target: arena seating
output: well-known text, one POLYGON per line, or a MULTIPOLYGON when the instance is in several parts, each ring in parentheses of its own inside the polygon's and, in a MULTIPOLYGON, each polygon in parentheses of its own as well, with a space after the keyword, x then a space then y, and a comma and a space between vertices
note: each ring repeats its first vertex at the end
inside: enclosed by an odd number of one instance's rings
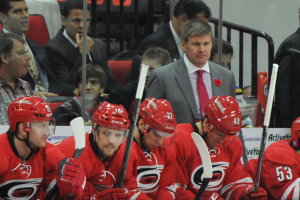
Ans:
POLYGON ((50 39, 49 33, 47 27, 45 20, 43 16, 38 14, 34 14, 36 15, 30 15, 30 21, 28 31, 26 32, 26 36, 31 39, 38 43, 42 46, 44 46, 50 39))
POLYGON ((108 64, 111 69, 114 76, 117 81, 120 85, 121 86, 126 85, 124 84, 128 83, 130 72, 132 61, 133 60, 108 60, 108 64))
MULTIPOLYGON (((38 43, 42 46, 47 43, 50 39, 49 33, 47 27, 44 17, 41 15, 36 14, 34 15, 30 15, 29 21, 30 20, 28 31, 26 32, 26 36, 31 39, 38 43)), ((2 31, 2 25, 0 22, 0 31, 2 31)))

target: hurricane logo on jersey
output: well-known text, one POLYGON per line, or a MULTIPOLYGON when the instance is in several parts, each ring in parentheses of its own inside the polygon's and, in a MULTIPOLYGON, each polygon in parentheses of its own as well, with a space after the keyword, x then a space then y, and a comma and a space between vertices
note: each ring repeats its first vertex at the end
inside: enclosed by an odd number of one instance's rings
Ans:
POLYGON ((138 189, 143 192, 148 193, 155 191, 157 189, 159 180, 160 180, 162 169, 163 171, 164 165, 154 165, 152 166, 139 166, 137 169, 137 179, 138 189))
POLYGON ((42 181, 42 179, 30 179, 28 180, 11 180, 4 183, 0 184, 0 199, 9 200, 28 200, 33 198, 38 188, 42 181))
POLYGON ((31 171, 32 169, 31 165, 27 165, 20 163, 19 165, 12 170, 12 172, 16 170, 20 170, 23 175, 26 175, 26 179, 27 178, 31 175, 31 171))
MULTIPOLYGON (((219 190, 222 186, 223 180, 225 176, 225 172, 228 168, 229 167, 229 163, 227 162, 214 162, 216 163, 212 163, 212 168, 213 174, 211 179, 206 189, 206 190, 210 191, 219 190)), ((191 181, 193 185, 194 188, 199 189, 202 184, 203 178, 203 165, 199 165, 201 166, 196 167, 191 176, 191 181)))
POLYGON ((220 148, 219 147, 215 147, 212 149, 210 149, 210 157, 216 157, 220 155, 220 148))
MULTIPOLYGON (((111 188, 113 187, 116 182, 116 178, 115 177, 111 172, 104 170, 102 170, 102 176, 101 174, 100 179, 98 176, 98 181, 94 181, 94 185, 100 192, 106 189, 111 188)), ((101 173, 97 174, 100 175, 100 174, 101 173)))

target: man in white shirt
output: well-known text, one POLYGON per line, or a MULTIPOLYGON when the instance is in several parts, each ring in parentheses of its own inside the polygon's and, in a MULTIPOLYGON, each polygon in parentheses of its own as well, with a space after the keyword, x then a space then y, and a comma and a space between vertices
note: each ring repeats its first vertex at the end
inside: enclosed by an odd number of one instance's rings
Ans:
POLYGON ((184 53, 184 55, 177 61, 167 65, 157 68, 152 71, 146 93, 146 97, 153 97, 157 99, 166 99, 170 102, 177 120, 177 123, 187 123, 204 118, 205 117, 203 110, 207 101, 214 96, 220 96, 229 95, 235 98, 235 79, 233 73, 229 70, 209 61, 212 47, 212 29, 208 23, 201 20, 190 20, 182 26, 181 33, 181 47, 184 53))
MULTIPOLYGON (((58 32, 56 36, 47 43, 44 48, 49 58, 51 66, 57 79, 63 82, 61 86, 63 91, 62 94, 69 95, 77 95, 74 79, 75 73, 82 64, 82 60, 83 44, 82 40, 83 28, 83 0, 69 0, 64 3, 61 15, 62 15, 62 23, 64 27, 58 32)), ((87 63, 93 62, 103 68, 107 76, 107 85, 105 93, 110 93, 121 86, 119 85, 113 76, 112 72, 107 63, 106 50, 104 42, 93 38, 87 37, 86 57, 87 63)), ((87 12, 87 29, 89 28, 91 17, 89 9, 87 12)))
POLYGON ((28 29, 29 25, 29 18, 28 7, 25 0, 0 0, 0 19, 3 25, 3 29, 0 33, 14 33, 22 36, 25 41, 25 46, 26 50, 28 50, 31 57, 30 66, 26 75, 21 78, 29 83, 36 96, 44 98, 48 96, 56 96, 56 94, 51 93, 47 91, 50 91, 55 93, 59 93, 59 89, 57 85, 57 81, 50 67, 48 58, 45 52, 41 46, 36 42, 26 37, 24 33, 26 33, 28 29))

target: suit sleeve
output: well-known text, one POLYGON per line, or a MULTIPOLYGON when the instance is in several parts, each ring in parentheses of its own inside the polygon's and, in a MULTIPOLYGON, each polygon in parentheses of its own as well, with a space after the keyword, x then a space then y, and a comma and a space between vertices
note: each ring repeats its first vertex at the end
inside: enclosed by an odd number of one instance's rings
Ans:
POLYGON ((75 56, 74 66, 68 66, 67 61, 66 63, 67 58, 61 53, 59 49, 56 49, 49 45, 46 45, 44 48, 50 61, 51 67, 57 79, 60 83, 62 88, 61 89, 61 94, 68 95, 74 95, 75 85, 69 84, 73 82, 74 82, 74 75, 79 67, 82 65, 81 60, 82 60, 80 56, 75 56), (69 70, 71 67, 71 71, 69 70))
POLYGON ((276 87, 276 103, 279 113, 280 116, 278 121, 281 123, 281 127, 291 127, 292 121, 293 121, 292 116, 291 92, 292 77, 291 76, 291 55, 284 55, 279 62, 279 66, 276 87))
POLYGON ((91 52, 91 55, 94 63, 98 64, 106 73, 107 77, 107 84, 105 90, 105 92, 109 94, 110 93, 119 88, 121 87, 114 77, 111 69, 108 64, 106 52, 106 47, 105 43, 99 40, 94 40, 95 43, 91 52))
POLYGON ((236 98, 236 94, 235 90, 236 84, 234 75, 233 72, 231 78, 232 76, 231 80, 232 78, 231 82, 230 89, 230 96, 233 96, 231 97, 236 98))
POLYGON ((146 89, 146 98, 151 97, 153 97, 157 99, 165 99, 166 97, 164 89, 164 87, 162 79, 160 76, 157 72, 157 70, 153 70, 151 73, 149 83, 146 89))

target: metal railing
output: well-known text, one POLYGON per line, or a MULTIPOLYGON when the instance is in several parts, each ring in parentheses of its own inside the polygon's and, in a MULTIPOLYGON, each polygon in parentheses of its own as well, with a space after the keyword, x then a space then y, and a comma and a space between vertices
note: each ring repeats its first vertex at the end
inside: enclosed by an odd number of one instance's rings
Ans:
MULTIPOLYGON (((274 43, 272 38, 265 32, 254 29, 223 20, 223 28, 227 28, 226 32, 227 34, 226 40, 230 43, 232 38, 232 30, 239 31, 239 50, 238 48, 239 54, 239 79, 238 83, 240 88, 243 88, 244 84, 243 85, 244 65, 244 35, 251 35, 251 78, 252 96, 257 97, 257 88, 258 56, 258 38, 262 38, 265 39, 268 45, 268 76, 270 82, 270 78, 274 61, 274 43)), ((219 20, 212 17, 209 22, 214 24, 214 33, 215 37, 218 37, 218 32, 219 26, 218 28, 219 20)), ((274 127, 274 108, 270 123, 270 127, 274 127)))
MULTIPOLYGON (((268 71, 269 81, 270 79, 270 72, 272 71, 272 67, 274 60, 274 43, 272 38, 266 33, 265 32, 254 29, 226 21, 223 21, 223 27, 227 28, 227 36, 226 40, 231 43, 231 34, 232 30, 235 30, 239 32, 239 87, 243 89, 244 55, 244 35, 247 34, 251 35, 251 68, 252 66, 251 72, 252 78, 251 76, 252 95, 255 96, 257 95, 257 64, 258 58, 257 53, 258 47, 257 42, 258 38, 264 38, 268 44, 268 71)), ((217 18, 212 17, 209 22, 214 23, 215 37, 218 37, 218 26, 219 22, 217 18)))

